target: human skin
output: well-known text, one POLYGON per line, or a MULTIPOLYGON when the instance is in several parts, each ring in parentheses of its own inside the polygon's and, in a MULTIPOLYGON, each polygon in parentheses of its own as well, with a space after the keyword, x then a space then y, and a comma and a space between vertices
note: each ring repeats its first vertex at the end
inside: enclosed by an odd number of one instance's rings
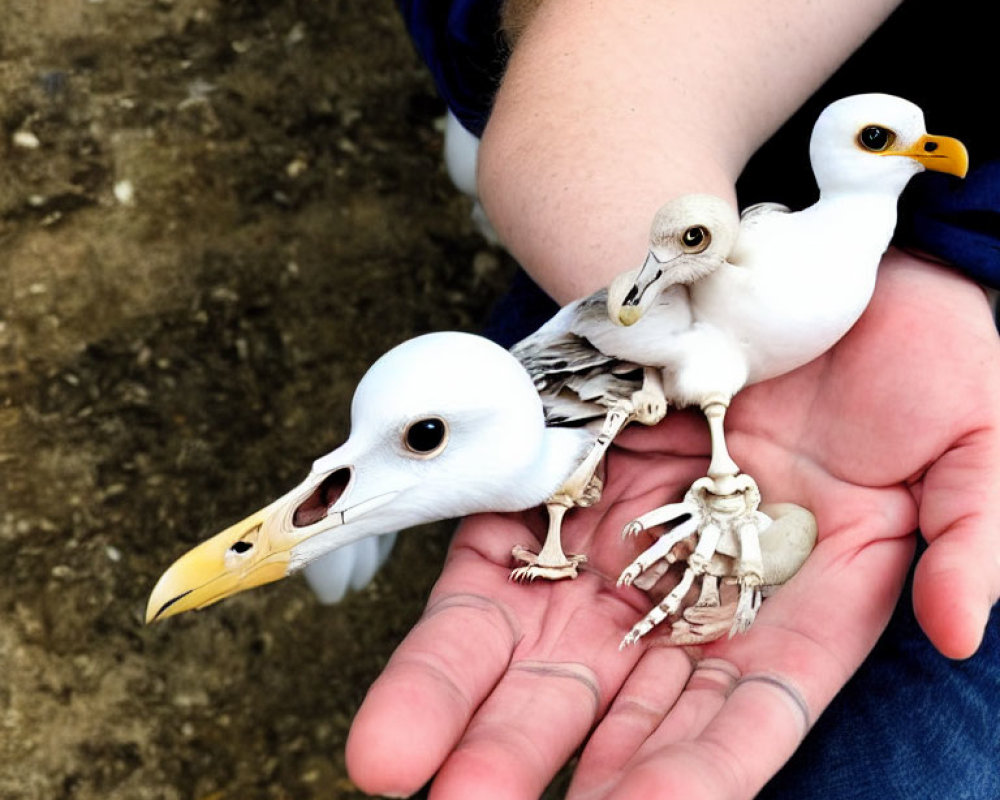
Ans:
MULTIPOLYGON (((620 653, 617 642, 653 601, 638 589, 616 590, 613 578, 651 540, 621 541, 623 523, 660 503, 677 500, 708 463, 709 443, 703 420, 689 412, 674 412, 656 429, 628 429, 610 452, 604 497, 597 507, 572 511, 563 529, 567 552, 588 552, 591 568, 574 581, 520 585, 509 582, 510 549, 544 533, 541 513, 477 516, 462 524, 423 618, 399 648, 358 712, 347 746, 348 767, 359 786, 376 794, 409 795, 435 775, 431 797, 523 798, 537 796, 564 762, 586 741, 569 797, 641 797, 750 798, 786 762, 808 728, 871 650, 899 597, 919 529, 929 544, 916 569, 912 599, 923 630, 945 656, 964 659, 977 650, 990 609, 1000 594, 1000 510, 989 496, 1000 478, 1000 346, 982 290, 954 273, 910 254, 891 251, 884 260, 874 298, 858 325, 828 353, 793 373, 747 388, 735 398, 727 417, 727 442, 737 463, 758 480, 765 498, 805 505, 817 515, 821 541, 797 577, 766 602, 749 634, 699 647, 666 647, 658 632, 620 653)), ((546 0, 518 42, 481 144, 479 182, 481 199, 504 243, 544 289, 562 302, 584 295, 643 260, 652 213, 669 198, 695 190, 733 198, 735 180, 749 156, 892 10, 896 3, 805 2, 546 0)))
POLYGON ((614 578, 651 538, 623 542, 620 528, 638 513, 678 497, 707 464, 710 440, 696 412, 674 412, 658 427, 626 429, 608 456, 608 481, 600 505, 571 512, 563 529, 567 552, 588 552, 590 567, 575 581, 522 585, 509 581, 511 547, 544 534, 542 513, 476 516, 462 523, 424 616, 396 651, 359 710, 347 745, 348 768, 357 785, 374 794, 409 795, 434 776, 431 798, 523 798, 537 796, 576 749, 586 741, 569 798, 641 797, 751 798, 791 755, 807 730, 872 649, 897 602, 913 553, 916 527, 930 544, 917 567, 912 595, 919 621, 941 652, 958 659, 975 651, 1000 584, 1000 514, 989 493, 1000 478, 1000 377, 987 366, 1000 362, 1000 346, 981 290, 948 270, 895 251, 885 259, 873 301, 858 325, 830 352, 793 373, 747 388, 735 398, 726 422, 733 457, 758 480, 765 497, 810 507, 819 523, 819 543, 800 572, 765 603, 749 633, 698 647, 668 647, 660 630, 620 653, 617 643, 653 601, 636 589, 616 590, 614 578))
POLYGON ((749 157, 889 14, 896 2, 843 3, 784 0, 773 2, 662 0, 546 0, 515 47, 480 145, 478 177, 479 198, 505 246, 543 288, 561 304, 599 289, 625 269, 641 264, 648 246, 649 225, 656 210, 669 199, 688 192, 706 192, 734 200, 734 184, 749 157))

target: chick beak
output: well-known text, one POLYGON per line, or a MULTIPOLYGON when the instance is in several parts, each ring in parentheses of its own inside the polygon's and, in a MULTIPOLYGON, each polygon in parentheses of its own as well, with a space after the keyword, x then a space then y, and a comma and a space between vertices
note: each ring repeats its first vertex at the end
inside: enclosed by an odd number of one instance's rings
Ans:
POLYGON ((663 276, 665 262, 659 261, 651 250, 643 265, 629 287, 623 292, 613 289, 609 290, 609 317, 624 326, 631 326, 641 318, 646 309, 647 303, 643 304, 643 299, 649 294, 651 289, 663 276), (623 295, 620 302, 612 303, 612 297, 623 295), (617 309, 611 306, 617 304, 617 309))

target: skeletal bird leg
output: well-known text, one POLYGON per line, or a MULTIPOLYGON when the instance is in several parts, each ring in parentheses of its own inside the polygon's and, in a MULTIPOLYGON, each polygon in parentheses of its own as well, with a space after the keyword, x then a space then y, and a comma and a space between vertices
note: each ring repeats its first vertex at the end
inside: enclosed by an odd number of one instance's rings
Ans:
POLYGON ((644 425, 649 426, 657 424, 667 415, 667 401, 663 386, 663 381, 661 371, 655 368, 646 367, 643 371, 643 383, 640 390, 632 394, 630 400, 632 408, 631 419, 644 425))
POLYGON ((738 527, 739 549, 739 557, 737 565, 737 581, 740 588, 739 598, 730 633, 730 638, 737 633, 746 632, 753 622, 761 602, 761 586, 763 582, 764 566, 759 535, 760 529, 754 521, 748 518, 738 527))
POLYGON ((685 500, 684 502, 668 504, 638 517, 626 524, 622 532, 623 537, 637 535, 648 529, 673 521, 685 515, 691 515, 693 520, 699 512, 698 506, 685 500))
POLYGON ((523 546, 517 545, 512 550, 512 557, 526 564, 511 571, 511 580, 530 581, 539 578, 554 580, 577 577, 577 566, 587 560, 585 555, 565 555, 561 543, 561 527, 562 519, 568 509, 575 506, 589 506, 599 500, 601 483, 595 472, 615 437, 632 418, 631 409, 626 402, 611 408, 605 418, 601 431, 587 456, 546 504, 549 517, 548 531, 542 549, 537 555, 523 546))
MULTIPOLYGON (((678 646, 709 643, 727 634, 745 632, 753 622, 763 598, 794 576, 818 540, 816 518, 807 510, 794 504, 776 504, 760 509, 761 494, 753 478, 742 473, 724 474, 727 455, 723 444, 713 448, 713 465, 708 476, 695 481, 682 502, 669 504, 643 515, 626 525, 622 535, 632 535, 661 524, 676 524, 673 531, 664 535, 639 556, 623 571, 618 583, 649 590, 677 560, 685 560, 676 547, 685 539, 697 538, 680 584, 628 632, 621 646, 632 645, 661 622, 670 618, 669 642, 678 646), (698 577, 701 581, 699 597, 694 605, 683 607, 685 597, 698 577), (723 599, 719 589, 720 582, 737 585, 736 597, 723 599)), ((722 405, 708 417, 721 427, 722 405)))
POLYGON ((711 458, 707 474, 717 485, 713 488, 714 494, 723 495, 730 494, 737 490, 733 486, 733 479, 739 472, 739 467, 729 454, 725 439, 724 420, 731 398, 724 395, 715 395, 702 404, 702 410, 706 417, 709 427, 711 439, 711 458))
POLYGON ((601 430, 591 450, 556 493, 550 502, 559 501, 564 498, 572 505, 583 505, 580 500, 587 496, 588 490, 592 485, 597 469, 615 437, 631 420, 631 410, 624 403, 613 407, 608 411, 601 430))
POLYGON ((662 621, 677 613, 684 598, 690 589, 697 574, 696 568, 689 565, 677 586, 641 620, 635 624, 628 634, 624 637, 619 647, 620 650, 635 643, 662 621))
POLYGON ((702 584, 699 598, 693 606, 684 610, 680 618, 671 623, 670 640, 671 644, 680 645, 690 645, 706 643, 719 638, 727 633, 731 627, 735 606, 734 602, 722 606, 718 576, 706 574, 702 578, 702 584))
POLYGON ((719 608, 721 605, 721 598, 719 590, 719 580, 717 576, 706 574, 703 578, 702 585, 698 600, 695 604, 694 608, 700 609, 719 608))
POLYGON ((586 561, 586 556, 582 554, 565 555, 561 543, 561 521, 570 506, 562 502, 549 501, 546 505, 549 518, 549 523, 545 541, 541 550, 537 555, 521 546, 514 546, 512 553, 515 559, 525 562, 525 566, 513 569, 509 578, 519 581, 530 581, 540 578, 555 580, 577 577, 577 566, 586 561))

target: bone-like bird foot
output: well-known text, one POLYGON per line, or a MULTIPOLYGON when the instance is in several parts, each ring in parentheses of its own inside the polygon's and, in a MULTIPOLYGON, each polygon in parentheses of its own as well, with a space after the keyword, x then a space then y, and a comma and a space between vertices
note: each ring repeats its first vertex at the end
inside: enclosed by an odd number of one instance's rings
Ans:
POLYGON ((510 578, 520 582, 533 581, 539 578, 550 580, 572 579, 578 576, 578 566, 587 561, 586 556, 581 554, 565 555, 561 542, 561 522, 572 502, 563 497, 547 502, 549 521, 547 533, 541 551, 537 554, 520 545, 512 547, 513 558, 526 564, 512 570, 510 578))
POLYGON ((554 562, 550 563, 543 561, 544 552, 536 554, 524 547, 517 545, 512 550, 512 555, 516 560, 525 562, 525 566, 518 567, 512 570, 510 576, 511 580, 522 582, 529 582, 541 578, 549 580, 556 580, 577 578, 578 572, 578 567, 588 560, 585 554, 563 554, 562 562, 554 562))
POLYGON ((759 510, 760 494, 753 479, 746 475, 725 476, 723 481, 707 477, 695 482, 683 501, 654 510, 627 524, 622 535, 630 536, 660 525, 674 526, 623 570, 617 585, 633 585, 647 590, 668 573, 681 574, 672 590, 623 638, 622 648, 637 642, 659 624, 669 620, 671 627, 669 638, 672 644, 700 644, 748 630, 754 621, 764 595, 792 577, 814 547, 817 529, 814 517, 806 509, 788 503, 768 508, 773 516, 759 510), (699 587, 699 598, 693 603, 687 598, 695 586, 699 587), (720 596, 719 583, 727 593, 720 596))

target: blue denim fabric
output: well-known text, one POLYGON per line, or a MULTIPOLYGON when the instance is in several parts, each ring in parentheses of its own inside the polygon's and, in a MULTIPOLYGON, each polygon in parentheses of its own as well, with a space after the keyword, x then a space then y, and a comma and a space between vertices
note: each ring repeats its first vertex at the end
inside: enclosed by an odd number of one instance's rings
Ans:
POLYGON ((429 68, 439 94, 464 127, 477 136, 481 136, 490 112, 498 83, 506 65, 508 50, 500 31, 500 0, 395 0, 418 53, 429 68))
POLYGON ((887 629, 866 661, 825 711, 792 759, 758 796, 758 800, 994 800, 1000 799, 1000 605, 993 609, 982 646, 975 656, 959 663, 940 656, 921 631, 912 611, 912 573, 887 629))

